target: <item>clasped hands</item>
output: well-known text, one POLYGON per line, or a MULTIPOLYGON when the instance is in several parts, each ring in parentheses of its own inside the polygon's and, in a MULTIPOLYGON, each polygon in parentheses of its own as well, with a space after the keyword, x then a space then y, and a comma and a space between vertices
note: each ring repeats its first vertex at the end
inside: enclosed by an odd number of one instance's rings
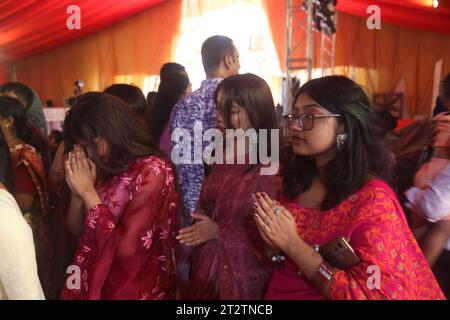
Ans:
POLYGON ((280 250, 287 253, 296 246, 299 241, 302 241, 298 233, 295 219, 289 211, 277 201, 272 199, 265 193, 258 192, 252 196, 253 198, 253 206, 255 211, 254 218, 261 236, 269 246, 276 250, 280 250))
POLYGON ((97 204, 101 202, 95 189, 96 173, 96 166, 87 156, 85 150, 79 145, 75 145, 73 150, 68 155, 65 161, 65 173, 66 181, 72 193, 72 197, 77 197, 84 201, 86 207, 88 210, 97 204))
MULTIPOLYGON (((277 201, 273 200, 265 193, 258 193, 252 195, 253 201, 253 207, 255 211, 254 218, 256 224, 263 239, 274 249, 288 252, 291 247, 296 245, 297 241, 301 240, 298 234, 295 220, 291 213, 284 207, 280 205, 277 201)), ((191 216, 197 221, 192 225, 180 230, 177 239, 182 244, 189 246, 197 246, 211 240, 218 238, 219 225, 208 216, 197 211, 191 216)))

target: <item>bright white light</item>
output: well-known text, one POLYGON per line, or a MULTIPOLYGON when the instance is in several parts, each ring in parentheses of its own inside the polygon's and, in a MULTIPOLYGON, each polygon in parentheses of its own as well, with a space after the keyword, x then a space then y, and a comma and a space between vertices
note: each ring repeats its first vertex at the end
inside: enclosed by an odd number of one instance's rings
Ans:
POLYGON ((176 49, 175 60, 186 67, 194 90, 198 88, 205 77, 201 61, 200 49, 204 40, 211 36, 216 34, 229 36, 233 41, 239 52, 241 68, 240 74, 250 72, 258 75, 265 79, 270 87, 276 103, 281 102, 281 72, 278 58, 271 34, 270 28, 262 6, 262 0, 185 0, 183 4, 183 18, 181 24, 181 32, 176 49))
POLYGON ((436 8, 437 8, 439 4, 439 0, 433 0, 433 7, 436 8))

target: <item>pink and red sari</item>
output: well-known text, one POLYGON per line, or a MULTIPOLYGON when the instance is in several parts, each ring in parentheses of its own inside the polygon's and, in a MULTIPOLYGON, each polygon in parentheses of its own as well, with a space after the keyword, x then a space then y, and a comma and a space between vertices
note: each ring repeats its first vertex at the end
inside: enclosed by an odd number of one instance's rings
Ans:
POLYGON ((81 287, 66 286, 62 294, 62 299, 131 299, 135 300, 160 299, 174 299, 176 291, 176 277, 173 256, 176 232, 177 197, 174 186, 174 176, 169 163, 157 157, 149 156, 136 161, 122 174, 96 186, 102 202, 88 212, 79 246, 73 263, 80 268, 81 287))
MULTIPOLYGON (((445 299, 419 247, 410 230, 402 210, 392 189, 381 180, 370 180, 358 191, 331 210, 325 211, 318 209, 305 208, 299 205, 299 198, 290 201, 280 196, 280 201, 295 217, 299 233, 304 241, 311 245, 324 245, 339 237, 346 237, 363 263, 346 270, 342 270, 335 274, 331 282, 330 291, 332 299, 401 299, 405 300, 426 299, 445 299), (380 273, 380 288, 376 288, 369 278, 378 266, 380 273)), ((298 274, 297 268, 291 260, 287 259, 280 270, 274 272, 265 299, 299 300, 306 299, 326 299, 304 277, 298 274)))

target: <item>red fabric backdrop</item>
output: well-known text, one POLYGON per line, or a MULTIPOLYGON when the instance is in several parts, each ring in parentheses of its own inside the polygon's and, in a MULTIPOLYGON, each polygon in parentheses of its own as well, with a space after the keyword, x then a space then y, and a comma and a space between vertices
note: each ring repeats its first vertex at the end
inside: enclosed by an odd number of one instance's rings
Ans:
POLYGON ((159 3, 165 0, 44 0, 1 0, 0 5, 0 63, 16 62, 58 46, 96 31, 159 3), (81 13, 81 30, 69 30, 66 26, 66 21, 69 16, 66 9, 71 5, 79 5, 81 13))
MULTIPOLYGON (((0 5, 0 63, 16 62, 71 41, 82 36, 89 34, 123 19, 133 14, 165 0, 26 0, 1 0, 0 5), (81 10, 81 30, 67 30, 66 21, 69 15, 65 12, 70 5, 78 5, 81 10)), ((450 0, 441 0, 438 8, 432 8, 432 0, 338 0, 338 10, 358 16, 367 17, 366 9, 370 5, 379 5, 382 10, 382 23, 389 23, 409 28, 414 28, 443 33, 450 33, 450 0)), ((284 11, 283 0, 268 0, 274 4, 273 8, 284 11)))
POLYGON ((381 10, 381 18, 382 22, 396 25, 407 28, 420 29, 434 32, 445 33, 450 33, 450 0, 440 0, 437 8, 432 7, 433 0, 338 0, 337 10, 362 17, 368 17, 367 8, 371 5, 378 5, 381 10))

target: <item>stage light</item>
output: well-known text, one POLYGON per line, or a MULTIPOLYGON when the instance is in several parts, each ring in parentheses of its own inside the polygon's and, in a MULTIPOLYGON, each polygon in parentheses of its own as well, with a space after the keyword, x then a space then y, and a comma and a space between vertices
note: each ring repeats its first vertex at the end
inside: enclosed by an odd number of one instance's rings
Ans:
MULTIPOLYGON (((335 23, 336 19, 336 10, 337 0, 312 0, 311 2, 313 6, 313 18, 315 29, 321 32, 326 32, 324 33, 332 34, 336 32, 336 27, 335 23)), ((308 6, 308 2, 309 1, 305 0, 303 4, 304 9, 307 10, 308 6)))
POLYGON ((433 0, 433 7, 436 8, 439 6, 439 0, 433 0))

